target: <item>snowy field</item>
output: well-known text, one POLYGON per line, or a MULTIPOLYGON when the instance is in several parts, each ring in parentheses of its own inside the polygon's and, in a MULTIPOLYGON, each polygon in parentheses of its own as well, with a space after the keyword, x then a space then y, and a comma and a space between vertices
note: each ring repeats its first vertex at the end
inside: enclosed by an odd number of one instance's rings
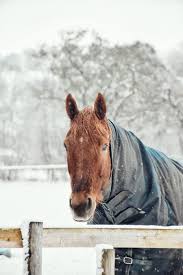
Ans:
MULTIPOLYGON (((76 224, 73 220, 69 209, 68 202, 69 195, 70 193, 69 184, 64 182, 55 183, 35 182, 1 182, 0 185, 1 204, 0 213, 1 220, 0 221, 0 227, 20 227, 22 222, 26 220, 40 220, 44 222, 44 227, 59 227, 68 225, 69 226, 76 224)), ((47 249, 43 249, 43 275, 91 275, 95 274, 95 249, 93 248, 88 249, 68 248, 63 249, 55 248, 49 248, 47 249)), ((23 275, 23 253, 22 249, 11 249, 12 255, 10 259, 0 255, 0 275, 23 275)))

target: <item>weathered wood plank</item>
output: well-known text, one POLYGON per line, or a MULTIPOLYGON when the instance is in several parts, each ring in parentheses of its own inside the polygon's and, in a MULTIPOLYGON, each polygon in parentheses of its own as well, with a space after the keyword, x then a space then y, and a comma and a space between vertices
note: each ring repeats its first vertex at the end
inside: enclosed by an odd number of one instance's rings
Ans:
POLYGON ((172 227, 132 226, 104 226, 100 227, 92 226, 87 227, 77 228, 66 228, 44 229, 43 236, 43 246, 46 247, 93 247, 99 244, 110 244, 114 247, 139 248, 174 248, 183 249, 183 226, 172 227))
POLYGON ((0 229, 0 247, 7 248, 19 248, 23 246, 22 240, 22 236, 21 231, 20 229, 0 229))
POLYGON ((103 271, 104 275, 114 275, 115 273, 115 250, 113 249, 104 249, 103 260, 103 271))
POLYGON ((28 255, 29 253, 28 264, 28 275, 41 275, 42 273, 42 243, 43 227, 43 223, 41 222, 31 222, 29 225, 29 250, 28 255))
POLYGON ((115 251, 111 245, 107 245, 101 244, 96 246, 96 275, 114 275, 115 273, 115 251))
MULTIPOLYGON (((183 248, 183 226, 162 227, 154 226, 101 226, 103 227, 95 226, 86 226, 88 227, 52 228, 45 228, 43 231, 43 247, 94 247, 98 244, 110 244, 114 247, 149 248, 183 248)), ((11 248, 17 248, 22 247, 22 238, 21 229, 0 229, 0 247, 11 248)))

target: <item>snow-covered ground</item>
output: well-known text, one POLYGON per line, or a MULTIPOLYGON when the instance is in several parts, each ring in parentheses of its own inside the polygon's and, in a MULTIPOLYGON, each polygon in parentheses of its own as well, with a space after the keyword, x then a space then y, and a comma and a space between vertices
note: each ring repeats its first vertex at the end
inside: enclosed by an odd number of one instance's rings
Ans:
MULTIPOLYGON (((69 184, 65 182, 54 183, 36 182, 0 182, 0 196, 1 200, 0 215, 0 227, 20 227, 22 222, 26 220, 39 220, 43 221, 45 227, 59 227, 68 225, 69 226, 76 224, 73 220, 68 206, 69 192, 70 194, 69 184)), ((50 248, 48 249, 43 249, 43 275, 91 275, 95 274, 95 249, 93 248, 88 249, 68 248, 63 249, 55 248, 50 248)), ((10 259, 0 255, 0 275, 23 275, 23 253, 22 249, 10 249, 13 255, 10 259)))

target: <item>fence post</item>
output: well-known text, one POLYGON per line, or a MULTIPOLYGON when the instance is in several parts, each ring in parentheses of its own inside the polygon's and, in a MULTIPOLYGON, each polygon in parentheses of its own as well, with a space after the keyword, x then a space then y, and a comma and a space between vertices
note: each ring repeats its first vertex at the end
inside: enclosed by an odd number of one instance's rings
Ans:
POLYGON ((115 273, 115 251, 112 247, 111 249, 104 249, 103 258, 103 264, 104 274, 107 275, 114 275, 115 273))
POLYGON ((42 273, 42 245, 43 227, 43 223, 41 222, 30 222, 29 227, 29 248, 28 246, 29 251, 28 263, 27 262, 28 270, 28 275, 41 275, 42 273))
POLYGON ((113 247, 114 246, 108 245, 103 245, 101 244, 96 246, 96 263, 97 267, 96 274, 99 275, 114 275, 115 273, 115 251, 113 247))

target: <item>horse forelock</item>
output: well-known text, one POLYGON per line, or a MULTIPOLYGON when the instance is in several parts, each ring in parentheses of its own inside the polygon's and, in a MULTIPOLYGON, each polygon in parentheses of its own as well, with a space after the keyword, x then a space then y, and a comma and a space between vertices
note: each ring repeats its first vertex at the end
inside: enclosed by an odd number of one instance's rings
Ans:
POLYGON ((69 138, 69 136, 73 138, 73 140, 78 141, 82 136, 82 142, 84 142, 84 139, 88 139, 93 143, 99 142, 99 138, 105 138, 109 139, 110 137, 110 129, 107 122, 107 119, 99 120, 95 114, 93 108, 89 107, 87 107, 82 110, 72 122, 71 127, 67 135, 69 138))

